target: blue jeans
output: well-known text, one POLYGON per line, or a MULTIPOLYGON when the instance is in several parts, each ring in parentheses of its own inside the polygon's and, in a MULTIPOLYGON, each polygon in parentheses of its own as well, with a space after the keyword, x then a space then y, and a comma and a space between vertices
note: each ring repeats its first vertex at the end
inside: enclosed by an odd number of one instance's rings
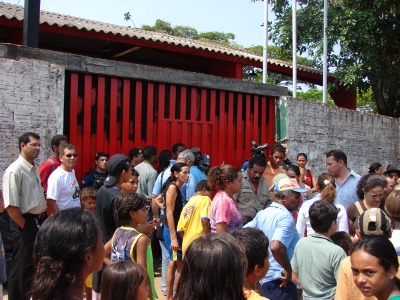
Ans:
POLYGON ((270 282, 267 282, 262 285, 262 288, 261 295, 270 299, 271 300, 297 300, 297 289, 296 285, 292 282, 291 281, 283 288, 279 287, 282 282, 279 278, 270 282))
POLYGON ((161 272, 162 277, 161 282, 161 292, 166 293, 166 278, 169 260, 169 253, 165 245, 165 242, 163 241, 159 241, 162 253, 161 272))

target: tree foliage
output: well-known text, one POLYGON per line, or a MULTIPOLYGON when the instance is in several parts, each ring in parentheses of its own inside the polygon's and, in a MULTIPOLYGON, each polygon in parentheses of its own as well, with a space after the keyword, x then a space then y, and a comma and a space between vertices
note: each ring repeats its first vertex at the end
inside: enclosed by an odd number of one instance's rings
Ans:
MULTIPOLYGON (((381 114, 397 117, 400 115, 400 1, 376 0, 330 0, 329 5, 328 22, 329 50, 330 54, 328 58, 329 66, 335 69, 335 74, 346 86, 357 86, 362 97, 373 96, 377 110, 381 114), (335 47, 339 47, 341 51, 334 51, 335 47)), ((314 67, 321 67, 322 63, 323 42, 323 1, 318 0, 299 0, 297 13, 298 51, 299 55, 306 54, 312 58, 314 67)), ((277 21, 271 25, 271 37, 274 44, 291 51, 292 46, 291 1, 285 0, 270 0, 277 21)))

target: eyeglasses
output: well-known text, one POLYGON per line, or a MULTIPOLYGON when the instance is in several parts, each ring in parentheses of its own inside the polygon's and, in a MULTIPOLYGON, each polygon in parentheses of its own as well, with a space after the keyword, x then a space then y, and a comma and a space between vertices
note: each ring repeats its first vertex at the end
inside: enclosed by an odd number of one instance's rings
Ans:
POLYGON ((66 154, 65 156, 69 158, 74 157, 75 158, 79 155, 75 154, 66 154))

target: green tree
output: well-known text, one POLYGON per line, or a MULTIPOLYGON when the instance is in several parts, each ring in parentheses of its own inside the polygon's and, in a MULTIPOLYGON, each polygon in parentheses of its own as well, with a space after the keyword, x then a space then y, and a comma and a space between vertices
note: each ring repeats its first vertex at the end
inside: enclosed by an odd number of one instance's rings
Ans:
MULTIPOLYGON (((400 117, 400 1, 376 0, 331 0, 329 4, 329 12, 328 16, 329 22, 328 30, 329 40, 328 61, 330 66, 336 69, 334 74, 347 86, 357 86, 361 96, 370 89, 377 108, 378 113, 395 117, 400 117), (335 46, 340 48, 339 53, 333 51, 335 46)), ((300 55, 305 53, 312 58, 314 67, 321 67, 322 63, 323 42, 323 0, 299 0, 297 13, 298 51, 300 55)), ((271 0, 272 9, 275 14, 276 20, 271 26, 271 38, 274 43, 290 51, 292 46, 291 1, 285 0, 271 0)))

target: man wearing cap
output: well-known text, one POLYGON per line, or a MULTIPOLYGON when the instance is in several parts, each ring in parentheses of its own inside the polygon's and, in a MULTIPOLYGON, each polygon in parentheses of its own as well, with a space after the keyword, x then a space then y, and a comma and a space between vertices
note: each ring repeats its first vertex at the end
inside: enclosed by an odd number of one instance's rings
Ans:
POLYGON ((80 191, 79 184, 76 178, 74 168, 77 162, 77 154, 75 146, 68 144, 62 144, 60 147, 60 158, 61 164, 50 176, 48 180, 47 199, 47 205, 51 213, 55 214, 62 210, 77 207, 81 207, 80 196, 80 191))
POLYGON ((140 148, 136 148, 138 147, 130 149, 129 154, 129 155, 131 162, 132 167, 134 167, 139 164, 143 162, 143 150, 140 148))
POLYGON ((236 201, 237 206, 243 217, 243 224, 246 224, 254 218, 257 212, 265 208, 270 205, 272 201, 269 193, 269 189, 266 181, 263 175, 267 163, 264 157, 258 156, 254 156, 249 161, 247 168, 247 170, 242 173, 242 187, 241 192, 233 195, 233 197, 236 201))
POLYGON ((395 187, 393 188, 398 189, 400 187, 399 180, 400 174, 400 170, 398 170, 395 166, 389 165, 384 173, 385 176, 388 176, 393 179, 395 183, 395 187))
POLYGON ((60 161, 60 145, 68 143, 68 138, 64 135, 55 135, 51 140, 51 146, 52 150, 54 153, 54 155, 49 157, 39 168, 38 170, 40 177, 42 185, 45 191, 47 191, 47 187, 48 179, 51 173, 60 166, 61 162, 60 161))
POLYGON ((335 203, 343 205, 347 209, 350 205, 358 200, 356 189, 360 176, 352 170, 347 167, 347 156, 343 151, 338 149, 334 149, 326 153, 326 163, 327 169, 330 174, 335 177, 336 191, 336 196, 335 203))
POLYGON ((108 175, 107 168, 107 163, 109 159, 109 155, 105 153, 101 152, 97 152, 95 156, 95 170, 93 170, 87 173, 84 177, 82 181, 82 188, 90 187, 94 187, 98 190, 102 185, 103 187, 104 182, 108 175))
POLYGON ((37 169, 34 162, 39 155, 40 151, 40 136, 32 132, 26 132, 19 137, 18 144, 20 152, 18 159, 11 164, 4 172, 2 184, 4 205, 11 219, 10 225, 13 233, 13 255, 8 276, 8 299, 15 300, 29 299, 30 297, 25 293, 29 290, 34 271, 34 267, 32 258, 33 252, 33 248, 38 228, 43 223, 47 216, 44 211, 46 206, 43 189, 37 169))
MULTIPOLYGON (((119 224, 116 218, 115 209, 115 201, 121 194, 121 187, 122 183, 128 182, 131 176, 131 166, 130 164, 131 160, 126 156, 122 154, 115 154, 108 160, 108 172, 109 174, 105 181, 103 186, 99 190, 97 194, 95 216, 103 235, 103 244, 107 243, 112 237, 119 224)), ((93 289, 96 293, 100 293, 101 272, 93 274, 93 289)))
POLYGON ((272 300, 285 299, 297 299, 297 294, 296 285, 291 281, 292 277, 292 269, 290 263, 297 242, 299 238, 291 212, 298 209, 298 204, 302 193, 307 190, 301 189, 295 179, 284 178, 278 181, 274 187, 275 195, 275 200, 270 206, 259 212, 251 222, 247 223, 244 227, 256 228, 262 230, 270 241, 269 256, 270 267, 264 279, 260 280, 262 287, 261 295, 272 300))
MULTIPOLYGON (((355 222, 356 232, 356 237, 359 239, 365 236, 372 238, 375 236, 383 236, 390 238, 392 234, 391 221, 389 217, 379 208, 372 208, 363 212, 355 222)), ((374 297, 368 297, 364 296, 354 283, 351 266, 350 258, 349 256, 344 259, 340 265, 335 296, 335 300, 351 300, 355 299, 360 300, 368 300, 377 299, 374 297)), ((397 273, 398 278, 400 275, 400 268, 397 273)))

